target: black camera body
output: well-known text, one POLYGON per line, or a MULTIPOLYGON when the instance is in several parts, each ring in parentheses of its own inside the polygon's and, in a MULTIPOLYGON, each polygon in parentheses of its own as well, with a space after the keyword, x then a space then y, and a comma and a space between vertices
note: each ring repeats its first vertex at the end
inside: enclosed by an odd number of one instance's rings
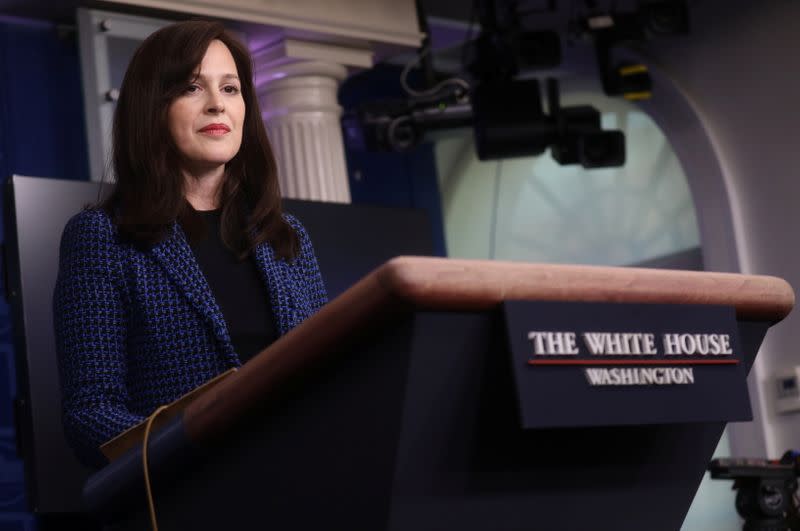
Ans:
POLYGON ((733 488, 737 490, 736 503, 736 510, 745 520, 744 531, 779 531, 800 529, 794 495, 797 488, 798 468, 794 452, 787 452, 780 461, 771 461, 764 459, 745 459, 725 458, 712 460, 708 468, 712 479, 734 479, 733 488))

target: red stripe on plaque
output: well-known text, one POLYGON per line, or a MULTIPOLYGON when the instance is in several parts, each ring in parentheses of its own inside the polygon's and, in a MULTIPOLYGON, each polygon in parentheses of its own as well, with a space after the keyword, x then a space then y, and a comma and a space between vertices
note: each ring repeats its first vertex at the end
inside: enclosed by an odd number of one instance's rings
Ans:
POLYGON ((687 365, 735 365, 740 362, 736 359, 723 359, 719 360, 713 359, 685 360, 687 359, 675 360, 629 360, 625 359, 601 360, 565 359, 561 360, 553 359, 532 359, 527 362, 531 365, 570 365, 574 366, 625 365, 632 365, 645 366, 649 365, 662 366, 687 365))

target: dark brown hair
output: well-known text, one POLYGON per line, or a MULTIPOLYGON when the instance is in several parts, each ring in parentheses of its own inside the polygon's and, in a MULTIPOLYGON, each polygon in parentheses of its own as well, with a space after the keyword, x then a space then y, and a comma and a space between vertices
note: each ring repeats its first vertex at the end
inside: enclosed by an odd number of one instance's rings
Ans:
POLYGON ((234 38, 217 22, 194 20, 170 25, 153 33, 137 49, 128 67, 121 87, 113 122, 113 165, 117 185, 101 205, 111 216, 122 236, 142 245, 152 245, 163 239, 175 221, 179 221, 191 238, 206 227, 184 196, 184 178, 180 170, 178 151, 170 134, 167 120, 169 107, 193 79, 210 43, 219 39, 230 51, 237 67, 245 109, 241 149, 227 165, 220 195, 222 211, 222 240, 242 258, 251 253, 256 245, 269 241, 278 256, 291 260, 298 252, 298 237, 283 217, 277 175, 277 165, 263 124, 252 77, 252 60, 246 48, 234 38))

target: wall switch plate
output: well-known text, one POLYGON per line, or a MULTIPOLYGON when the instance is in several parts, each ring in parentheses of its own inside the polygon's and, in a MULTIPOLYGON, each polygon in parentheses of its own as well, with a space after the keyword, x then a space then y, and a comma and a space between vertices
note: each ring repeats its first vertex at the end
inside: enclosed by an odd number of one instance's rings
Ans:
POLYGON ((800 366, 796 366, 779 372, 775 374, 776 402, 776 409, 778 413, 790 413, 796 411, 800 411, 800 366))

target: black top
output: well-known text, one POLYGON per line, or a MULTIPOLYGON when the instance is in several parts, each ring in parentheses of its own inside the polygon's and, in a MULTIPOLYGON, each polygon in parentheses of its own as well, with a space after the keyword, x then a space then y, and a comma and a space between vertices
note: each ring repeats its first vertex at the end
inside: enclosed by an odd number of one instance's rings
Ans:
POLYGON ((269 293, 252 256, 241 262, 223 243, 220 234, 221 217, 221 209, 209 211, 198 211, 208 227, 207 235, 192 245, 193 252, 225 319, 233 346, 243 364, 277 338, 273 314, 269 300, 269 293))

